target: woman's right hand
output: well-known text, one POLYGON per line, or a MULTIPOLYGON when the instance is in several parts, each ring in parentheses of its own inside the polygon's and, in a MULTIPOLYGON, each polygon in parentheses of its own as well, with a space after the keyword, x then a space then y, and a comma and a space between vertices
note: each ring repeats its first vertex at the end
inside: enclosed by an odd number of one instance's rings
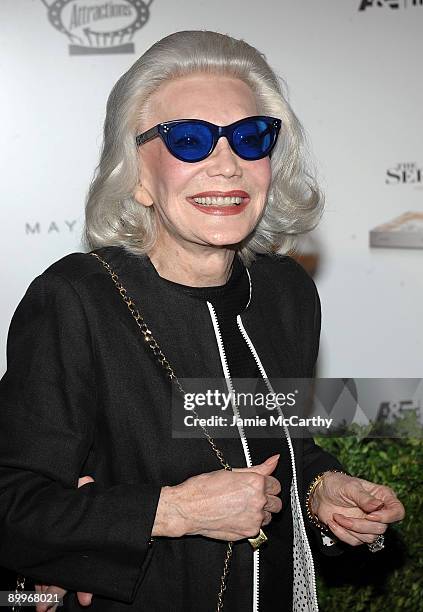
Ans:
POLYGON ((235 541, 256 536, 260 529, 271 521, 272 514, 281 511, 282 503, 278 495, 281 490, 280 482, 271 475, 277 465, 279 454, 271 457, 261 464, 247 468, 238 468, 230 470, 219 470, 194 476, 177 485, 162 488, 151 536, 180 537, 184 535, 202 535, 206 537, 229 541, 235 541))

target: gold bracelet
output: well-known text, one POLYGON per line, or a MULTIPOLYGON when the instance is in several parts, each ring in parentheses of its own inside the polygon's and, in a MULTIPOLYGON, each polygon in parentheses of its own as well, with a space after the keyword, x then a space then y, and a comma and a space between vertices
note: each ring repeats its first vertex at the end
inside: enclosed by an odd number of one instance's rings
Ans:
POLYGON ((307 491, 306 498, 306 509, 308 518, 313 525, 326 533, 330 531, 328 527, 323 523, 319 519, 313 512, 311 506, 311 500, 312 496, 318 487, 322 482, 324 477, 328 472, 335 473, 347 474, 345 472, 338 470, 327 470, 324 472, 320 473, 314 478, 309 487, 307 491))

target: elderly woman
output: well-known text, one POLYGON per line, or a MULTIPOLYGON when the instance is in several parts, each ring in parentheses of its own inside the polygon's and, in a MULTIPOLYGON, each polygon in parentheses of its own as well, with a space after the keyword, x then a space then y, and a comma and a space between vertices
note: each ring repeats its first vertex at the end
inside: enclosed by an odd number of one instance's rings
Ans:
POLYGON ((374 552, 381 548, 387 524, 404 518, 404 508, 390 488, 345 474, 339 462, 308 439, 291 437, 285 427, 278 437, 248 437, 240 423, 236 439, 212 438, 199 428, 202 438, 172 436, 172 396, 182 390, 181 379, 225 379, 231 392, 236 378, 257 378, 269 391, 271 377, 312 377, 318 351, 320 324, 319 300, 313 280, 290 257, 271 254, 290 250, 293 234, 312 229, 321 213, 322 197, 305 164, 301 126, 283 95, 279 81, 262 54, 244 41, 210 31, 185 31, 172 34, 153 45, 117 82, 108 101, 101 159, 89 193, 86 212, 86 234, 91 253, 73 253, 56 262, 33 281, 13 316, 8 339, 8 370, 1 384, 0 443, 0 564, 60 592, 67 590, 63 610, 77 610, 87 593, 93 611, 145 610, 149 612, 271 611, 277 609, 318 610, 312 551, 343 555, 348 547, 365 544, 374 552))

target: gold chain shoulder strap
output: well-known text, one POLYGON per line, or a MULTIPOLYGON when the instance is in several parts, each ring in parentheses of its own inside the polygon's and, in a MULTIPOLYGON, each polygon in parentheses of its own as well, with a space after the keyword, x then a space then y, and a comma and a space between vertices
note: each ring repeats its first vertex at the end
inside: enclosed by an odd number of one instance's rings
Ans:
MULTIPOLYGON (((126 304, 131 314, 144 337, 146 343, 153 353, 160 365, 164 368, 169 379, 176 384, 179 391, 185 396, 185 392, 176 376, 172 367, 164 355, 153 336, 151 331, 133 300, 127 295, 127 291, 119 281, 119 277, 111 268, 109 264, 96 253, 91 252, 90 255, 96 257, 110 275, 119 293, 126 304)), ((221 612, 223 609, 223 597, 226 587, 233 547, 233 542, 228 542, 224 563, 223 571, 220 582, 216 612, 221 612)), ((226 462, 221 451, 217 447, 214 441, 209 434, 206 428, 202 426, 203 431, 208 441, 222 466, 226 470, 232 470, 231 466, 226 462)), ((191 411, 199 418, 199 416, 195 410, 191 411)))

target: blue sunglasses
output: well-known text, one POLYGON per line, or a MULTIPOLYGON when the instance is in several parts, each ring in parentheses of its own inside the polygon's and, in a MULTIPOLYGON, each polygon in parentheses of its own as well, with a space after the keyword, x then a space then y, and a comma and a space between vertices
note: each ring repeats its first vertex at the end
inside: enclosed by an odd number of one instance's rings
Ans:
POLYGON ((281 125, 281 119, 265 116, 250 116, 223 127, 198 119, 182 119, 164 122, 159 124, 136 137, 136 145, 140 146, 160 135, 170 153, 178 159, 182 161, 191 163, 200 161, 208 157, 214 150, 218 141, 222 136, 226 137, 232 150, 243 159, 253 161, 269 156, 276 143, 281 125))

